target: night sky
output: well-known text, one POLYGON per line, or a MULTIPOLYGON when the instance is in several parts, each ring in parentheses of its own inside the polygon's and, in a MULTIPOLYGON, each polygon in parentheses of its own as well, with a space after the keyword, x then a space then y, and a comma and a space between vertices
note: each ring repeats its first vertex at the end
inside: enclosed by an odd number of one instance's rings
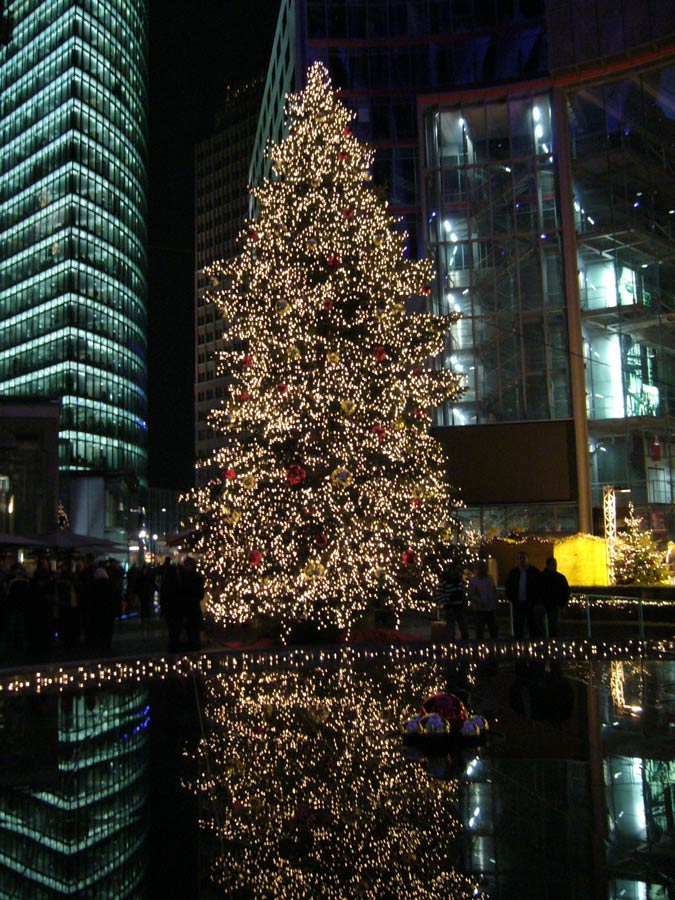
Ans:
POLYGON ((194 341, 193 289, 194 269, 194 184, 193 169, 194 145, 210 133, 215 111, 219 108, 228 86, 237 87, 267 69, 280 0, 194 0, 190 3, 175 0, 150 0, 150 143, 149 290, 149 414, 150 486, 184 489, 192 484, 194 449, 193 433, 194 341))

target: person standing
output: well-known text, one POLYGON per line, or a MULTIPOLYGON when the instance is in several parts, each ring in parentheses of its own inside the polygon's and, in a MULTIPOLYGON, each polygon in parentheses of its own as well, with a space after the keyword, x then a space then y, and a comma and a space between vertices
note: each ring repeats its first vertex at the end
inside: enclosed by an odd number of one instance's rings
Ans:
POLYGON ((94 569, 92 584, 92 602, 91 606, 93 642, 95 646, 107 649, 111 648, 116 608, 115 590, 105 566, 101 565, 94 569))
POLYGON ((12 567, 7 583, 5 597, 7 633, 7 652, 9 660, 13 662, 22 661, 25 654, 27 643, 27 623, 30 603, 31 583, 24 567, 17 561, 12 567))
POLYGON ((518 552, 518 565, 512 569, 506 579, 505 588, 507 597, 512 604, 513 618, 513 633, 517 641, 525 638, 525 628, 527 623, 530 639, 543 636, 543 619, 539 588, 539 570, 529 563, 527 552, 518 552))
POLYGON ((201 649, 200 631, 202 620, 201 601, 204 595, 204 577, 197 571, 196 562, 192 557, 186 557, 179 570, 180 590, 180 598, 187 639, 187 650, 197 650, 201 649))
POLYGON ((110 558, 104 567, 109 576, 110 586, 113 602, 114 617, 119 620, 123 613, 124 579, 124 571, 119 561, 115 558, 110 558))
POLYGON ((497 605, 497 589, 493 578, 488 572, 488 566, 486 560, 480 560, 476 565, 474 574, 469 581, 468 588, 468 595, 469 603, 474 613, 476 641, 481 642, 486 627, 492 641, 498 639, 498 632, 496 615, 497 605))
POLYGON ((152 617, 154 613, 154 598, 156 583, 156 574, 154 568, 147 563, 144 563, 137 578, 137 594, 139 599, 140 611, 140 616, 143 627, 144 636, 147 636, 147 630, 148 622, 152 617))
POLYGON ((180 592, 181 588, 178 567, 172 563, 171 559, 167 556, 161 569, 159 596, 161 615, 166 621, 168 633, 168 651, 173 654, 180 650, 180 640, 183 623, 180 592))
POLYGON ((545 568, 541 575, 540 583, 542 596, 546 612, 546 617, 548 628, 548 636, 554 638, 558 637, 559 629, 559 618, 560 610, 567 605, 570 594, 569 584, 565 576, 557 571, 557 561, 553 556, 546 560, 545 568))
POLYGON ((60 642, 66 650, 72 650, 78 645, 80 638, 80 613, 77 600, 77 593, 75 585, 75 577, 71 570, 71 563, 67 560, 62 560, 59 565, 56 578, 57 625, 60 642))
POLYGON ((460 568, 454 564, 445 567, 440 576, 436 592, 436 603, 443 607, 445 618, 449 628, 451 641, 455 639, 456 627, 459 628, 461 640, 467 643, 469 639, 469 631, 466 614, 467 604, 466 592, 462 581, 460 568))
POLYGON ((45 660, 49 653, 54 632, 56 605, 56 581, 47 557, 42 557, 38 559, 36 568, 31 579, 31 585, 28 618, 28 654, 35 659, 45 660))
POLYGON ((93 606, 94 602, 94 576, 96 569, 94 554, 87 554, 83 564, 76 567, 75 580, 75 585, 77 597, 77 604, 84 641, 85 645, 90 646, 95 643, 95 635, 93 606))

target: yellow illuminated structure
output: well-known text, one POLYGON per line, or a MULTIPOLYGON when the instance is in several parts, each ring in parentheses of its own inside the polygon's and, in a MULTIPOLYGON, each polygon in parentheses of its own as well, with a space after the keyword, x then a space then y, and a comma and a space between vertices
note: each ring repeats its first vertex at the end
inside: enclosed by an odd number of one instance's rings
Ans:
POLYGON ((252 192, 259 215, 243 229, 241 254, 229 263, 216 263, 207 269, 211 284, 208 298, 218 304, 229 332, 220 363, 230 377, 230 397, 211 413, 210 426, 223 436, 223 447, 205 464, 196 494, 198 547, 209 588, 211 613, 220 623, 248 621, 259 615, 272 616, 286 628, 294 621, 309 621, 322 626, 349 627, 377 597, 396 611, 426 608, 441 563, 458 555, 456 503, 447 484, 442 451, 429 432, 432 409, 459 393, 459 376, 429 364, 442 353, 446 334, 457 315, 438 316, 416 311, 431 293, 432 263, 406 259, 406 239, 371 183, 372 152, 357 141, 350 128, 353 116, 335 96, 326 69, 318 63, 309 72, 305 92, 288 97, 289 138, 271 150, 273 175, 252 192))

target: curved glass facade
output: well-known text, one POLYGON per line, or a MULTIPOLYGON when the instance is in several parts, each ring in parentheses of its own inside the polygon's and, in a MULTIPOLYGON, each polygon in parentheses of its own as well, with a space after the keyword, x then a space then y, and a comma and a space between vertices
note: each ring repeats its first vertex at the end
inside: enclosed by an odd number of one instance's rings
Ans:
POLYGON ((450 109, 431 115, 427 121, 427 147, 433 147, 438 166, 427 170, 427 186, 433 198, 427 224, 427 245, 433 248, 444 285, 439 297, 440 311, 461 313, 462 318, 454 328, 446 362, 465 377, 466 390, 458 402, 439 411, 440 424, 484 424, 494 422, 566 418, 571 415, 567 345, 567 329, 560 246, 561 239, 549 94, 526 91, 489 99, 467 99, 450 109))
POLYGON ((15 24, 11 44, 3 50, 0 65, 0 131, 3 149, 0 179, 0 396, 41 396, 61 400, 60 463, 62 471, 125 471, 145 479, 147 464, 146 243, 147 183, 147 21, 145 0, 80 0, 27 0, 12 10, 15 24))
MULTIPOLYGON (((457 312, 462 317, 454 328, 444 363, 464 375, 466 390, 460 400, 439 410, 439 424, 468 426, 575 419, 578 483, 587 483, 591 512, 598 523, 605 487, 619 488, 659 539, 675 535, 675 433, 672 426, 675 397, 675 115, 673 96, 675 47, 648 65, 624 63, 625 72, 592 73, 569 80, 553 78, 450 95, 429 104, 422 116, 425 154, 426 244, 435 256, 440 283, 435 302, 442 312, 457 312)), ((572 531, 579 525, 570 504, 554 512, 547 503, 540 509, 480 510, 480 521, 486 530, 572 531)))

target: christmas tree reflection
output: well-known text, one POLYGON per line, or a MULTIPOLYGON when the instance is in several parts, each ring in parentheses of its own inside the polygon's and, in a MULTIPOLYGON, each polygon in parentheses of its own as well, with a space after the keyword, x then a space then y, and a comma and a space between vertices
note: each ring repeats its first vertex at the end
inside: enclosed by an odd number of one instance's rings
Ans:
POLYGON ((205 686, 204 736, 197 750, 198 774, 192 787, 203 798, 201 823, 217 851, 208 877, 228 896, 288 900, 295 898, 464 898, 471 897, 476 885, 452 868, 459 855, 458 781, 434 779, 421 765, 406 758, 398 728, 422 698, 440 689, 438 666, 426 663, 381 666, 373 669, 346 663, 305 670, 289 667, 266 672, 253 667, 213 677, 205 686))

